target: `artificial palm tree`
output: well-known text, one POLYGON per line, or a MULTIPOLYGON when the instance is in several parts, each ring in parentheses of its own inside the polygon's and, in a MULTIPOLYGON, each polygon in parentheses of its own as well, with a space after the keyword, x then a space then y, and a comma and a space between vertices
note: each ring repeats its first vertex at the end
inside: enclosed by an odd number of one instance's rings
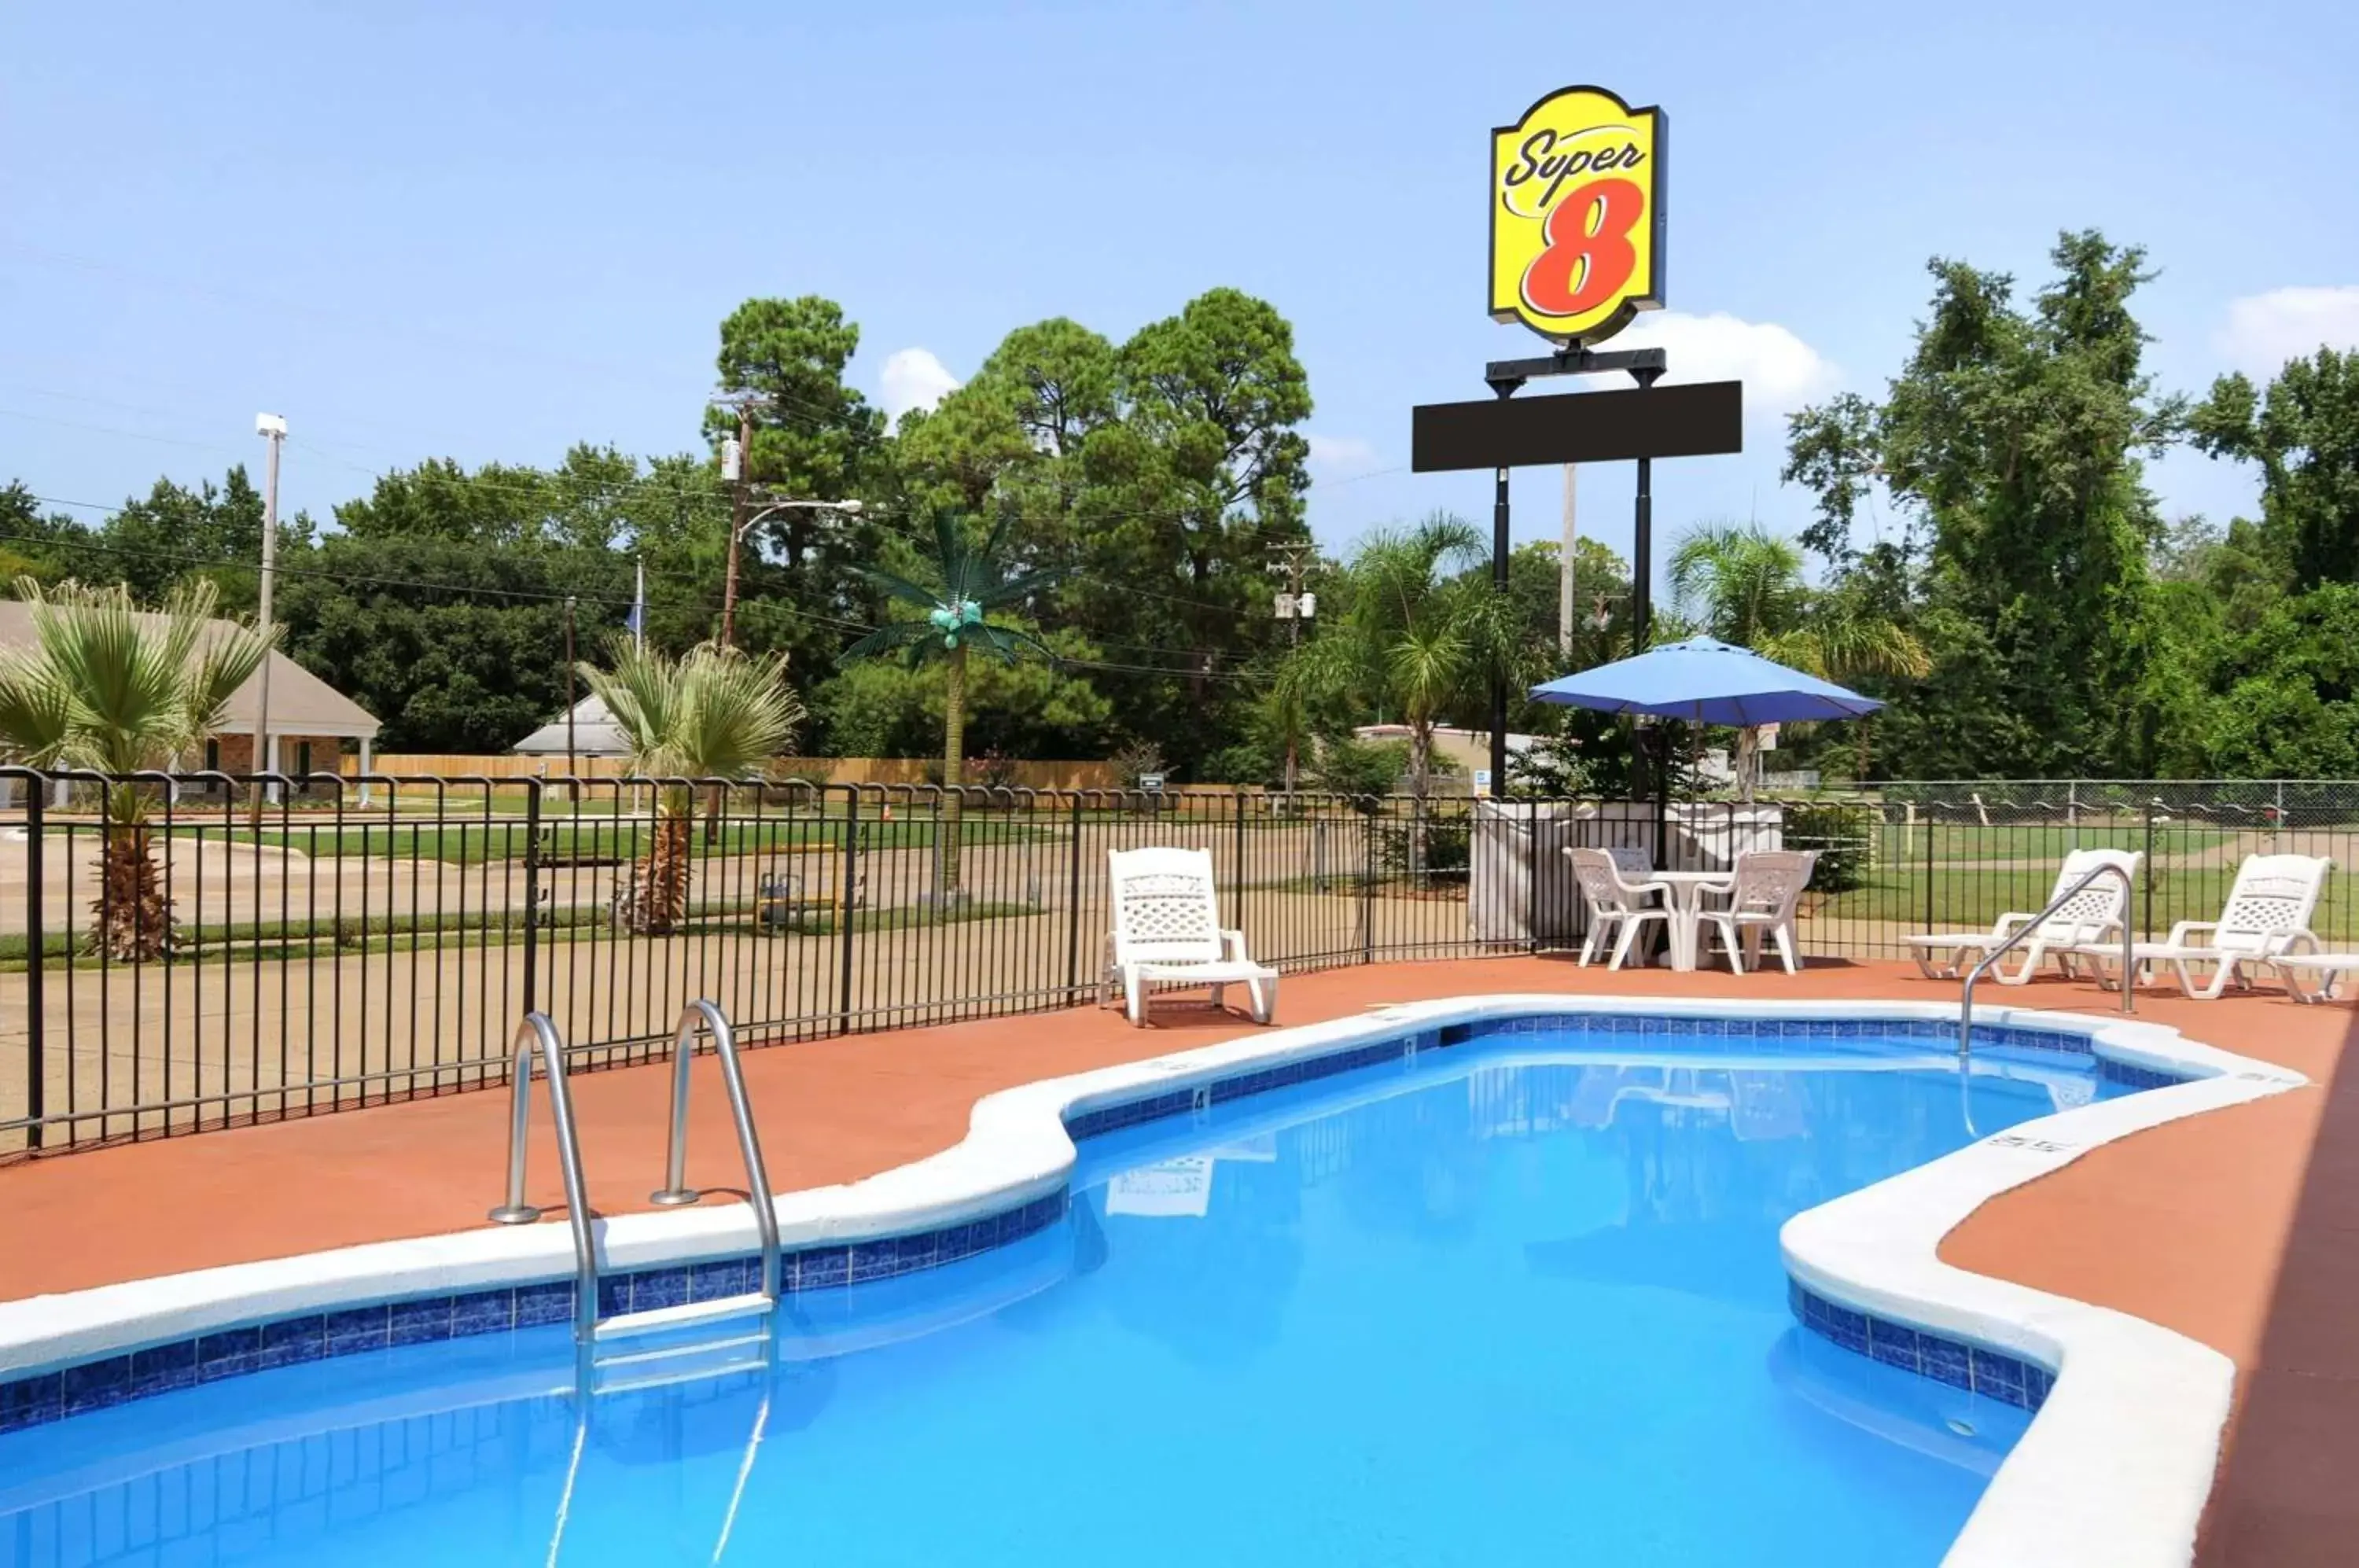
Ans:
POLYGON ((168 770, 221 729, 230 698, 260 667, 273 645, 274 634, 213 616, 218 593, 210 582, 197 581, 174 591, 160 615, 137 612, 125 587, 64 583, 49 590, 29 577, 17 580, 16 595, 29 605, 37 636, 33 647, 0 651, 0 741, 16 758, 33 767, 60 766, 105 774, 100 890, 91 941, 114 961, 145 963, 165 953, 173 921, 155 856, 151 817, 158 786, 128 776, 168 770))
POLYGON ((646 853, 635 863, 634 893, 625 915, 632 930, 651 934, 669 932, 686 918, 691 865, 694 805, 692 779, 735 779, 755 775, 786 748, 805 711, 787 683, 787 659, 784 653, 757 658, 707 643, 676 659, 620 640, 610 651, 611 670, 582 664, 579 670, 625 739, 632 771, 658 779, 655 825, 646 853))
MULTIPOLYGON (((1853 593, 1812 592, 1804 578, 1799 547, 1755 525, 1703 525, 1687 533, 1674 550, 1669 575, 1679 610, 1696 616, 1712 636, 1823 679, 1840 681, 1864 674, 1924 675, 1930 665, 1925 649, 1907 629, 1853 593)), ((1759 732, 1756 727, 1739 728, 1735 771, 1740 799, 1751 800, 1759 732)))
POLYGON ((977 648, 1011 664, 1027 647, 1053 658, 1046 645, 1029 632, 985 619, 993 611, 1006 609, 1052 585, 1062 573, 1048 568, 1008 577, 1001 558, 1013 516, 1006 511, 978 547, 961 516, 947 510, 935 514, 933 550, 923 562, 928 582, 921 583, 877 569, 864 569, 864 574, 893 602, 924 611, 923 617, 886 622, 845 649, 842 657, 853 659, 902 651, 912 668, 939 657, 946 666, 940 887, 945 903, 958 891, 967 661, 969 651, 977 648))

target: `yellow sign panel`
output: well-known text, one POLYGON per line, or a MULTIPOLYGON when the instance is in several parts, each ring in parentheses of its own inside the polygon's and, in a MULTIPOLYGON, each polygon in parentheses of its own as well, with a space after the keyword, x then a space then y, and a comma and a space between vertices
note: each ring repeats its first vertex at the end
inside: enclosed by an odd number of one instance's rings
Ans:
POLYGON ((1663 203, 1667 118, 1658 107, 1634 109, 1609 90, 1573 86, 1541 98, 1516 124, 1493 132, 1489 311, 1500 322, 1520 321, 1545 336, 1566 344, 1593 344, 1622 330, 1638 310, 1663 304, 1664 239, 1663 203))

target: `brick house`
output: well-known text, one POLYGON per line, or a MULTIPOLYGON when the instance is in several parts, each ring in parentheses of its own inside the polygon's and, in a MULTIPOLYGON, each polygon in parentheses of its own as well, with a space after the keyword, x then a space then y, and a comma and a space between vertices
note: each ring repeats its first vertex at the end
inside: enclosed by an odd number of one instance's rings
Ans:
MULTIPOLYGON (((369 771, 373 746, 380 727, 376 718, 280 651, 273 650, 268 665, 269 754, 277 766, 261 769, 292 775, 337 774, 346 744, 356 742, 362 772, 369 771)), ((181 768, 241 775, 255 771, 255 733, 261 715, 263 677, 259 671, 230 698, 222 732, 203 746, 203 755, 182 758, 181 768)), ((0 647, 31 646, 38 637, 29 608, 20 601, 0 600, 0 647)))

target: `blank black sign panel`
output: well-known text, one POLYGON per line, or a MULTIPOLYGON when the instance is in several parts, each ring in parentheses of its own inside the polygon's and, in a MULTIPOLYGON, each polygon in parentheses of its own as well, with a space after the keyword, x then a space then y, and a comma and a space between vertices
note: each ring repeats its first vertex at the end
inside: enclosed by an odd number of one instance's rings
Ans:
POLYGON ((1426 472, 1734 453, 1742 451, 1743 383, 1731 381, 1621 390, 1425 405, 1412 408, 1412 471, 1426 472))

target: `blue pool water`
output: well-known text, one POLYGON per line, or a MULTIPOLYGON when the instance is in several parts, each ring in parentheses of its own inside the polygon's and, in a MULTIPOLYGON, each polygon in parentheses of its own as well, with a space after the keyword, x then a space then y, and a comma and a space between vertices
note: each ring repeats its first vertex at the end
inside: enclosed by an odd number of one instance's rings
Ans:
POLYGON ((2027 1419, 2024 1412, 1842 1351, 1793 1323, 1775 1237, 1785 1217, 2017 1121, 2114 1092, 2071 1056, 1984 1051, 1970 1087, 1922 1042, 1829 1042, 1813 1052, 1635 1057, 1628 1036, 1516 1035, 1513 1063, 1484 1046, 1433 1052, 1086 1140, 1067 1218, 1019 1244, 917 1276, 791 1298, 774 1369, 599 1398, 579 1423, 568 1331, 549 1327, 367 1354, 234 1378, 0 1436, 0 1564, 733 1563, 1134 1565, 1875 1564, 1937 1563, 2027 1419))

